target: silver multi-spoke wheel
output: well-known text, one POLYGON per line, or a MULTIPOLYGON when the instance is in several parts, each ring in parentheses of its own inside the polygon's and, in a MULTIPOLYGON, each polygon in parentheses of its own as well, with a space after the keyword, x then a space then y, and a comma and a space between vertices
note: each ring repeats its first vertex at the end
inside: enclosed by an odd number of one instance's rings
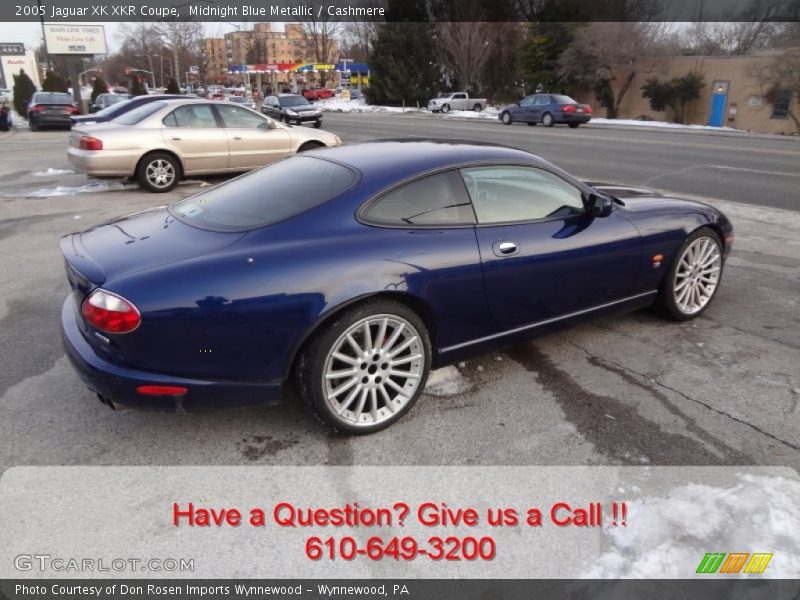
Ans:
POLYGON ((145 175, 149 183, 156 188, 165 188, 170 186, 176 178, 176 171, 174 165, 164 159, 159 158, 148 163, 145 170, 145 175))
POLYGON ((696 239, 687 246, 678 260, 673 287, 674 300, 677 307, 683 314, 688 315, 696 314, 706 306, 713 296, 718 285, 722 266, 722 256, 718 243, 710 237, 704 236, 696 239))
POLYGON ((324 363, 324 399, 333 413, 353 427, 373 426, 387 420, 404 408, 415 395, 422 381, 425 370, 425 346, 419 333, 412 323, 398 315, 378 314, 361 319, 346 329, 333 344, 324 363))

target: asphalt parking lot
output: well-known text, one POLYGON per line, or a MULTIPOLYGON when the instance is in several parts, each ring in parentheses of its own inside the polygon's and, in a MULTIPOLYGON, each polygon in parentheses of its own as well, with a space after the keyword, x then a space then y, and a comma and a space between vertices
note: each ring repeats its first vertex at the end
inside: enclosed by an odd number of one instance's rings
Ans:
POLYGON ((645 311, 582 326, 457 366, 465 390, 457 395, 425 395, 407 417, 386 431, 363 439, 331 436, 292 401, 271 408, 204 415, 178 415, 112 411, 100 404, 75 376, 61 347, 59 325, 60 306, 68 290, 58 245, 59 236, 128 212, 168 203, 197 191, 210 181, 187 182, 169 194, 155 195, 121 183, 94 183, 79 174, 53 172, 70 168, 65 155, 66 131, 32 133, 22 128, 0 135, 0 458, 0 470, 16 465, 367 464, 440 465, 470 464, 493 465, 783 465, 800 468, 800 154, 800 139, 600 128, 550 129, 384 115, 330 114, 323 125, 347 141, 414 135, 486 140, 520 146, 540 154, 581 177, 649 186, 702 198, 724 209, 735 225, 736 243, 716 299, 704 316, 690 323, 667 322, 645 311))

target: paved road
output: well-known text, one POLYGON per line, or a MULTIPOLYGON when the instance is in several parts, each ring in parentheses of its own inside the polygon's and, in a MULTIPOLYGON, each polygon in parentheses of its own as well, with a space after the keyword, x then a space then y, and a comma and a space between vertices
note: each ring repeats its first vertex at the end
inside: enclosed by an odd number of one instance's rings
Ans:
POLYGON ((498 122, 478 120, 466 121, 432 117, 331 113, 325 115, 325 126, 343 134, 346 141, 415 135, 446 138, 466 138, 511 145, 536 153, 581 178, 653 187, 679 193, 715 197, 745 203, 800 211, 800 137, 766 137, 727 133, 723 135, 715 133, 614 129, 604 126, 583 126, 576 130, 561 126, 548 129, 541 126, 529 127, 523 124, 504 126, 498 122))
MULTIPOLYGON (((356 439, 330 436, 292 402, 266 409, 197 416, 113 412, 99 404, 73 373, 61 349, 58 331, 59 309, 67 288, 57 242, 62 234, 92 225, 115 215, 169 202, 199 189, 191 183, 160 197, 134 189, 75 193, 88 182, 82 175, 36 176, 35 172, 68 168, 64 153, 66 133, 17 131, 0 137, 0 384, 0 468, 22 464, 406 464, 530 464, 787 465, 800 469, 800 213, 713 200, 729 214, 736 225, 737 243, 716 302, 701 319, 679 325, 642 312, 587 325, 464 363, 458 370, 471 389, 454 396, 425 396, 405 419, 382 434, 356 439), (41 197, 41 191, 64 195, 41 197)), ((794 142, 684 134, 529 128, 479 124, 467 129, 485 139, 525 145, 585 177, 602 177, 636 184, 696 162, 788 172, 797 163, 794 142)), ((789 183, 760 174, 733 172, 706 188, 697 176, 716 172, 691 170, 659 180, 660 185, 699 195, 728 198, 746 184, 763 193, 735 198, 757 204, 775 205, 798 194, 789 183)), ((405 135, 458 135, 464 126, 439 121, 362 115, 329 115, 326 125, 348 139, 405 135)))

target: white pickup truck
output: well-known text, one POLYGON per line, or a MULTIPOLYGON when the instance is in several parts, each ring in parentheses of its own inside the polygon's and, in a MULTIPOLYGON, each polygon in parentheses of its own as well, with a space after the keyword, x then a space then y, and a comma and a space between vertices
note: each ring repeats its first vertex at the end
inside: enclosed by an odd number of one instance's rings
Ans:
POLYGON ((451 110, 472 110, 478 113, 485 108, 487 102, 485 98, 472 98, 465 92, 457 92, 453 93, 441 94, 438 97, 430 100, 427 108, 432 112, 438 112, 447 113, 451 110))

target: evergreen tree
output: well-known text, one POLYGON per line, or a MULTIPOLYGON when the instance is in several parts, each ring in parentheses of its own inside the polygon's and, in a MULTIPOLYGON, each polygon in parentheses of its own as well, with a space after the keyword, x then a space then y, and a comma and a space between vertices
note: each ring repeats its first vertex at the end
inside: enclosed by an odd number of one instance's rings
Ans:
POLYGON ((66 81, 57 73, 53 69, 48 70, 42 83, 42 91, 68 93, 68 87, 66 81))
POLYGON ((25 73, 24 69, 20 69, 19 74, 13 75, 14 108, 17 113, 24 117, 27 113, 27 107, 36 89, 30 77, 25 73))
POLYGON ((178 84, 175 78, 169 78, 166 88, 165 93, 170 94, 181 94, 180 89, 178 84))
POLYGON ((97 98, 100 94, 108 93, 109 91, 107 84, 102 77, 98 76, 95 79, 93 83, 93 87, 91 95, 91 102, 94 103, 97 98))
POLYGON ((389 21, 381 27, 369 58, 370 70, 370 85, 365 91, 368 100, 374 104, 398 104, 404 101, 408 104, 419 103, 424 106, 436 93, 441 84, 441 71, 437 61, 434 38, 434 25, 427 21, 426 0, 390 0, 387 13, 389 21))
POLYGON ((652 110, 657 111, 665 111, 667 107, 672 110, 674 123, 684 123, 686 104, 700 97, 700 91, 705 85, 703 75, 692 71, 683 76, 664 81, 654 78, 648 79, 642 88, 642 96, 648 99, 652 110))
POLYGON ((134 75, 131 79, 131 82, 129 88, 129 92, 132 96, 136 96, 147 95, 147 91, 141 80, 139 76, 134 75))

